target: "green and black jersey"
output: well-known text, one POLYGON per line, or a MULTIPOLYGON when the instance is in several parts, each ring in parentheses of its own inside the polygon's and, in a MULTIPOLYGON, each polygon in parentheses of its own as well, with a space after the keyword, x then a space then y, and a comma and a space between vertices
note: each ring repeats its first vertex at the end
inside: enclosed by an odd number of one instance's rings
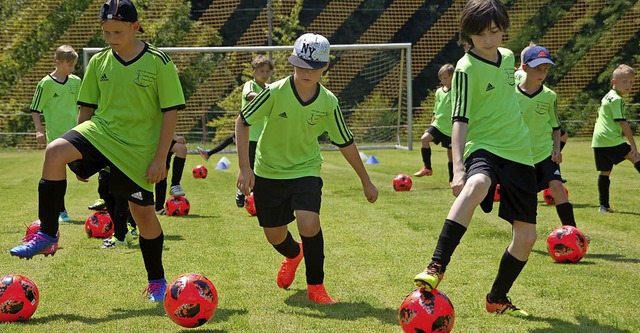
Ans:
POLYGON ((264 128, 257 145, 254 173, 262 178, 279 179, 291 179, 309 176, 320 176, 320 169, 323 161, 318 140, 319 136, 326 132, 333 143, 341 148, 353 143, 353 135, 347 127, 336 97, 322 85, 318 83, 316 95, 310 100, 302 103, 294 87, 293 75, 271 84, 256 97, 241 112, 245 125, 250 125, 264 121, 264 128))
POLYGON ((450 89, 446 91, 441 87, 437 89, 435 96, 434 109, 434 122, 430 125, 435 127, 442 133, 450 137, 452 132, 451 107, 451 98, 450 89))
POLYGON ((594 129, 592 140, 592 147, 596 148, 607 147, 613 147, 625 143, 623 130, 619 122, 622 121, 626 121, 625 108, 625 104, 623 99, 616 91, 612 89, 605 95, 601 101, 601 105, 598 111, 598 115, 594 129))
POLYGON ((30 106, 30 111, 35 112, 42 113, 44 117, 46 125, 46 136, 47 142, 51 142, 72 128, 77 125, 78 113, 77 98, 81 83, 81 79, 77 76, 73 75, 68 75, 64 82, 59 82, 50 75, 46 75, 43 79, 39 81, 30 106))
POLYGON ((557 98, 556 93, 547 87, 542 85, 539 90, 530 95, 522 91, 519 86, 516 86, 516 93, 518 97, 519 106, 524 120, 529 130, 529 135, 531 142, 531 146, 533 163, 536 164, 547 158, 552 154, 553 148, 553 138, 552 136, 553 130, 560 130, 560 123, 557 114, 557 98))
POLYGON ((465 147, 464 157, 479 149, 483 149, 503 158, 523 164, 533 166, 531 154, 531 144, 529 139, 527 126, 525 125, 520 112, 514 87, 514 56, 510 50, 503 48, 498 48, 498 60, 495 64, 470 52, 466 53, 457 63, 452 82, 452 121, 460 121, 468 123, 468 130, 465 147))
POLYGON ((75 130, 86 138, 119 169, 138 185, 149 191, 153 191, 153 184, 148 184, 144 175, 155 154, 159 141, 163 112, 185 108, 185 101, 175 65, 167 55, 155 47, 145 43, 144 50, 133 60, 125 62, 110 48, 106 48, 92 57, 87 67, 78 98, 78 104, 96 109, 92 119, 77 126, 75 130))
MULTIPOLYGON (((251 80, 244 83, 242 94, 242 109, 251 101, 247 99, 247 94, 254 93, 259 94, 264 88, 259 85, 254 79, 251 80)), ((252 141, 257 142, 262 132, 264 126, 264 122, 260 122, 262 123, 257 123, 251 126, 250 129, 249 140, 252 141)))

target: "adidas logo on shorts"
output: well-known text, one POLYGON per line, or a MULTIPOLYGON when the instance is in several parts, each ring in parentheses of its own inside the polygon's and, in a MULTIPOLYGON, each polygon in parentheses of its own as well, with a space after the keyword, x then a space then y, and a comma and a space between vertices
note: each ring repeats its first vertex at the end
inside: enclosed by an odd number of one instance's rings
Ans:
POLYGON ((131 197, 138 200, 143 200, 143 197, 141 192, 139 191, 140 192, 136 192, 132 194, 131 193, 131 197))

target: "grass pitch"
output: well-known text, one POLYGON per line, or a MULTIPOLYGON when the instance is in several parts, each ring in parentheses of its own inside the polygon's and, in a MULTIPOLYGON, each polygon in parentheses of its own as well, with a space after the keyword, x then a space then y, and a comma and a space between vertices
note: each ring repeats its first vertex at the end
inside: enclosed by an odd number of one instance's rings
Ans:
MULTIPOLYGON (((186 272, 204 273, 216 286, 220 299, 213 320, 193 331, 214 332, 401 332, 396 312, 404 297, 414 288, 411 278, 428 264, 444 220, 454 198, 448 188, 445 150, 438 147, 433 150, 434 177, 413 178, 411 192, 394 192, 390 184, 395 174, 416 172, 421 164, 420 151, 386 150, 363 151, 377 157, 381 164, 366 166, 380 193, 378 202, 369 205, 365 200, 357 177, 338 151, 325 152, 322 220, 326 251, 325 284, 331 296, 341 303, 333 306, 320 306, 307 301, 303 262, 290 290, 278 290, 274 277, 282 259, 266 241, 256 219, 234 204, 237 159, 234 154, 215 155, 206 163, 197 154, 188 157, 182 184, 192 205, 187 217, 160 217, 165 233, 164 263, 167 280, 186 272), (194 179, 190 173, 195 164, 205 164, 209 170, 207 179, 194 179), (230 170, 214 171, 215 164, 223 155, 231 160, 230 170)), ((640 176, 628 161, 614 168, 611 179, 611 203, 615 214, 598 214, 597 174, 588 140, 571 140, 565 150, 562 168, 579 227, 593 239, 586 257, 577 265, 555 264, 547 253, 545 242, 548 233, 559 223, 554 207, 545 205, 540 193, 538 211, 538 239, 528 263, 510 293, 513 302, 533 315, 527 319, 491 315, 484 310, 484 297, 493 282, 501 254, 510 241, 510 225, 493 214, 483 214, 479 209, 452 260, 440 289, 450 297, 456 310, 455 332, 639 332, 640 282, 640 207, 640 176)), ((146 286, 146 275, 137 243, 131 248, 99 249, 100 240, 86 238, 82 223, 90 214, 86 207, 97 198, 97 177, 87 184, 78 182, 69 172, 66 206, 74 222, 61 224, 60 251, 53 257, 37 256, 27 262, 10 256, 8 250, 19 243, 27 225, 37 218, 37 187, 44 151, 4 151, 0 153, 0 192, 3 221, 0 225, 0 275, 11 273, 28 275, 40 290, 40 304, 32 319, 26 323, 0 324, 1 332, 159 332, 186 331, 169 320, 161 304, 150 304, 140 294, 146 286)), ((293 223, 292 234, 299 239, 293 223)))

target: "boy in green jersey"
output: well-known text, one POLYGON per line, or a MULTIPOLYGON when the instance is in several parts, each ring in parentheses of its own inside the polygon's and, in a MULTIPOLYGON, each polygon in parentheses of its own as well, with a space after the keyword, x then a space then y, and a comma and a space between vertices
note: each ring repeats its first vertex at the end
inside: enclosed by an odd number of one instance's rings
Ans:
POLYGON ((531 142, 532 156, 536 171, 538 191, 549 188, 555 202, 557 213, 563 225, 576 226, 573 209, 564 190, 559 164, 563 161, 560 145, 560 124, 556 110, 557 100, 556 93, 547 87, 543 83, 548 73, 549 66, 554 65, 549 52, 546 48, 539 46, 532 46, 527 49, 522 59, 522 69, 526 74, 523 81, 516 88, 516 93, 523 118, 528 127, 531 142))
POLYGON ((46 149, 42 175, 39 185, 39 216, 41 223, 40 230, 33 239, 10 250, 10 254, 23 258, 30 258, 37 254, 54 254, 50 247, 59 242, 55 235, 58 228, 57 216, 66 190, 66 174, 64 167, 68 164, 79 180, 85 180, 105 167, 110 167, 110 192, 128 199, 130 210, 139 228, 139 243, 149 282, 147 289, 150 301, 162 301, 166 287, 162 262, 163 232, 154 210, 153 185, 166 176, 165 162, 174 131, 178 110, 186 107, 175 65, 164 52, 136 38, 136 31, 142 31, 135 6, 128 0, 107 0, 101 8, 99 16, 104 37, 110 46, 95 54, 89 62, 79 93, 78 102, 80 109, 77 126, 49 144, 46 149))
POLYGON ((243 108, 236 122, 236 135, 240 171, 237 183, 239 189, 247 196, 253 189, 258 220, 269 243, 285 257, 278 272, 276 280, 278 287, 286 289, 292 284, 298 264, 305 259, 309 300, 321 304, 335 304, 324 287, 324 242, 320 222, 321 191, 323 182, 319 175, 323 159, 320 150, 318 137, 326 132, 359 177, 367 200, 372 203, 377 200, 378 190, 372 182, 361 160, 351 132, 347 127, 336 97, 319 82, 322 74, 329 66, 329 42, 325 37, 315 34, 304 34, 295 41, 293 53, 288 60, 294 67, 294 75, 271 84, 243 108), (249 160, 249 125, 265 122, 256 150, 255 169, 251 168, 249 160), (286 226, 295 219, 302 244, 294 240, 286 226))
POLYGON ((612 89, 602 98, 592 138, 596 168, 600 173, 598 180, 599 201, 600 205, 599 212, 604 213, 613 213, 609 201, 610 176, 613 166, 626 159, 633 163, 635 168, 640 172, 640 158, 632 131, 626 119, 624 102, 623 97, 630 93, 635 79, 635 69, 622 63, 613 72, 611 81, 612 89), (627 142, 623 141, 626 136, 627 142))
POLYGON ((417 286, 430 290, 438 286, 454 252, 471 221, 472 215, 479 204, 485 212, 491 211, 495 184, 501 184, 501 197, 498 215, 512 224, 512 241, 503 254, 493 286, 485 299, 486 310, 491 313, 527 316, 526 312, 513 305, 507 295, 526 263, 536 239, 536 210, 537 206, 535 172, 531 155, 531 147, 527 128, 520 113, 514 88, 514 55, 510 50, 499 47, 505 30, 511 25, 506 8, 499 0, 470 0, 461 12, 460 31, 461 42, 469 44, 471 48, 457 63, 452 83, 452 146, 454 169, 452 189, 456 198, 445 221, 430 263, 424 271, 415 276, 414 280, 417 286))
MULTIPOLYGON (((271 77, 275 66, 272 60, 263 55, 258 55, 252 60, 251 64, 253 71, 253 79, 244 83, 242 93, 242 99, 241 108, 243 108, 261 92, 267 86, 267 82, 271 77)), ((264 125, 263 123, 258 123, 250 126, 249 137, 249 156, 251 169, 253 168, 255 160, 255 153, 258 140, 262 132, 264 125)), ((220 151, 230 144, 235 142, 235 133, 211 150, 207 151, 199 147, 197 149, 204 160, 207 161, 210 156, 220 151)), ((244 207, 245 201, 245 195, 238 189, 235 198, 236 204, 239 208, 244 207)))
MULTIPOLYGON (((30 107, 31 114, 35 127, 37 143, 43 144, 49 143, 77 125, 78 109, 76 102, 81 82, 80 78, 72 74, 77 62, 78 56, 77 52, 70 45, 62 45, 55 51, 55 70, 43 78, 37 85, 30 107), (42 113, 46 123, 46 136, 43 129, 40 117, 42 113)), ((59 222, 71 222, 63 201, 61 210, 58 218, 59 222)))
POLYGON ((431 154, 430 143, 438 144, 441 143, 442 147, 447 148, 449 177, 449 182, 453 181, 453 167, 451 151, 451 101, 449 93, 451 89, 451 82, 454 70, 454 66, 450 64, 445 64, 438 70, 438 78, 443 86, 437 89, 435 97, 434 110, 431 126, 425 131, 421 138, 422 145, 421 152, 423 163, 423 167, 413 175, 418 177, 427 176, 433 175, 431 164, 431 154))

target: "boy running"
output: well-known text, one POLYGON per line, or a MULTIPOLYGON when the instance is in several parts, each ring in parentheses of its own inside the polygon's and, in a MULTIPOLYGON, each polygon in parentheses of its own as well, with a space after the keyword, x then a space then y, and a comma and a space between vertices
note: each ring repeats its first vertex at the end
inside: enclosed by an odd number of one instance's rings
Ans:
POLYGON ((457 63, 452 83, 453 122, 452 143, 454 174, 452 189, 456 198, 445 221, 430 263, 425 271, 415 276, 414 281, 420 288, 431 289, 436 288, 442 279, 452 255, 470 223, 476 207, 480 204, 485 212, 491 211, 495 184, 501 184, 499 216, 512 224, 512 241, 503 254, 493 286, 485 299, 487 312, 517 316, 529 316, 526 312, 513 305, 507 295, 513 284, 525 265, 536 239, 536 185, 528 130, 519 111, 514 84, 514 55, 510 50, 499 47, 505 30, 509 28, 510 22, 506 7, 498 0, 470 0, 463 8, 460 21, 460 41, 469 44, 471 48, 457 63))
POLYGON ((240 171, 238 176, 237 187, 247 196, 253 189, 258 220, 269 243, 285 257, 278 272, 276 281, 279 288, 287 289, 294 281, 296 269, 303 258, 305 259, 308 296, 314 303, 327 304, 337 303, 328 295, 324 285, 324 242, 319 216, 323 181, 320 177, 322 158, 317 137, 326 132, 359 177, 367 200, 372 203, 376 201, 378 193, 361 160, 351 132, 346 125, 336 97, 318 82, 329 64, 329 42, 325 37, 315 34, 304 34, 295 41, 293 54, 287 59, 294 67, 294 75, 271 84, 250 102, 242 111, 236 122, 236 135, 240 171), (256 148, 255 171, 251 168, 249 156, 249 125, 264 123, 264 128, 256 148), (296 242, 286 226, 295 219, 302 243, 296 242))

